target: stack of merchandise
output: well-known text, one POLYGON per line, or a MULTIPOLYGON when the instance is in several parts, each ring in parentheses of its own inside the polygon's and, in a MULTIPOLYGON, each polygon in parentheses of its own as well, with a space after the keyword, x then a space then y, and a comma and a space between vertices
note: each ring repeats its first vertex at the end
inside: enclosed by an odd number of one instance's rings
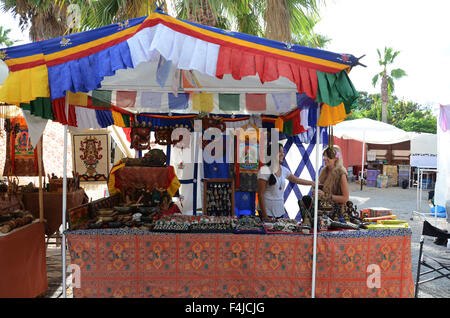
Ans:
POLYGON ((377 177, 377 188, 387 188, 389 185, 389 177, 383 174, 379 174, 377 177))
POLYGON ((375 207, 373 208, 361 209, 360 212, 360 218, 364 219, 367 218, 372 218, 388 216, 392 216, 392 210, 390 209, 385 208, 381 207, 375 207))
POLYGON ((408 165, 399 165, 398 168, 398 182, 401 187, 403 182, 405 180, 409 182, 409 178, 410 166, 408 165))
POLYGON ((376 187, 377 185, 377 178, 380 173, 380 171, 378 170, 367 170, 366 175, 366 183, 368 187, 376 187))
POLYGON ((384 175, 388 176, 389 180, 389 186, 397 186, 398 184, 398 175, 397 166, 391 165, 383 165, 383 175, 384 175))
POLYGON ((368 217, 363 219, 363 221, 371 223, 367 225, 366 224, 367 229, 372 230, 393 229, 404 228, 409 228, 407 221, 399 220, 397 220, 397 216, 395 215, 385 215, 387 216, 373 217, 368 217))

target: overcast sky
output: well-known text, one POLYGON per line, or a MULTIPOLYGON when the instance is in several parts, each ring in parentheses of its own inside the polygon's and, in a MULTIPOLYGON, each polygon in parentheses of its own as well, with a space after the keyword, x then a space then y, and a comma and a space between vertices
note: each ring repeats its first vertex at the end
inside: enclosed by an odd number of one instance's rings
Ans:
MULTIPOLYGON (((385 45, 401 52, 392 67, 405 69, 408 76, 396 82, 396 89, 395 93, 398 97, 424 104, 450 104, 450 77, 448 73, 450 69, 450 25, 448 18, 450 11, 450 0, 443 0, 326 0, 326 4, 321 10, 322 19, 316 27, 315 31, 332 39, 325 49, 338 53, 350 53, 357 57, 367 55, 360 61, 368 67, 357 66, 350 72, 350 77, 357 90, 373 93, 380 91, 378 85, 375 89, 371 83, 372 77, 381 70, 378 61, 376 49, 384 50, 385 45)), ((22 33, 18 26, 18 22, 10 15, 2 13, 0 23, 3 27, 11 29, 10 38, 21 41, 16 44, 21 44, 29 42, 27 33, 22 33)))

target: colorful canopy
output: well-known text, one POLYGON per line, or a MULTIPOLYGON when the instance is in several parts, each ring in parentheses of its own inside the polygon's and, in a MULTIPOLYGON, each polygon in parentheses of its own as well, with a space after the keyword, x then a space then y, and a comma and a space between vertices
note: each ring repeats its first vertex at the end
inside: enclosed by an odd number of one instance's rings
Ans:
MULTIPOLYGON (((205 26, 177 19, 157 11, 148 16, 134 19, 92 30, 62 37, 3 49, 0 56, 9 68, 9 74, 0 91, 0 101, 18 105, 36 116, 79 127, 78 121, 84 116, 84 125, 90 117, 86 115, 87 110, 96 111, 96 117, 101 111, 126 128, 135 113, 166 113, 173 110, 185 113, 196 113, 203 112, 229 114, 233 113, 277 115, 285 116, 300 108, 299 101, 305 96, 322 106, 319 123, 324 126, 342 121, 350 112, 357 93, 347 74, 358 62, 354 55, 340 54, 279 42, 205 26), (69 107, 64 104, 67 96, 69 107)), ((98 121, 92 125, 98 128, 98 121)))

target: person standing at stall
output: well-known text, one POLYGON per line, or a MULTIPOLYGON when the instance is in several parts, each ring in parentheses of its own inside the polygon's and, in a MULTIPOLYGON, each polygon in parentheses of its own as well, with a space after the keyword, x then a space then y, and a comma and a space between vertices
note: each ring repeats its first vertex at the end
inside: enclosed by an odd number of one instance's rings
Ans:
MULTIPOLYGON (((290 170, 282 165, 285 156, 283 146, 279 144, 278 160, 272 164, 271 162, 261 167, 258 172, 258 185, 257 189, 258 197, 259 211, 261 219, 274 218, 281 218, 285 215, 284 202, 284 198, 283 196, 286 180, 290 182, 302 185, 308 185, 314 187, 315 182, 299 178, 292 174, 290 170)), ((268 147, 268 155, 270 156, 271 148, 271 144, 268 147)))
POLYGON ((346 204, 349 199, 349 189, 348 185, 347 172, 343 166, 343 161, 341 152, 339 146, 332 146, 326 148, 323 152, 324 167, 320 173, 319 178, 319 189, 318 191, 319 199, 330 201, 342 205, 346 204))

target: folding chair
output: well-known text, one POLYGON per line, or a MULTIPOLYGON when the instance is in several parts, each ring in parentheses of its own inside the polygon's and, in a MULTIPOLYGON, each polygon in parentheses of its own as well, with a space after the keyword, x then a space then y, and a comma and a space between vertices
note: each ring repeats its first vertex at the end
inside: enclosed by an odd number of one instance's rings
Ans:
POLYGON ((415 299, 418 295, 419 285, 425 283, 442 278, 450 279, 450 256, 440 257, 436 257, 423 254, 424 236, 428 236, 443 240, 450 238, 450 234, 438 228, 431 225, 428 221, 424 221, 421 239, 420 240, 419 259, 417 273, 417 277, 415 287, 415 299), (433 277, 419 281, 422 276, 434 273, 433 277), (422 265, 426 267, 431 270, 421 272, 421 267, 422 265))

